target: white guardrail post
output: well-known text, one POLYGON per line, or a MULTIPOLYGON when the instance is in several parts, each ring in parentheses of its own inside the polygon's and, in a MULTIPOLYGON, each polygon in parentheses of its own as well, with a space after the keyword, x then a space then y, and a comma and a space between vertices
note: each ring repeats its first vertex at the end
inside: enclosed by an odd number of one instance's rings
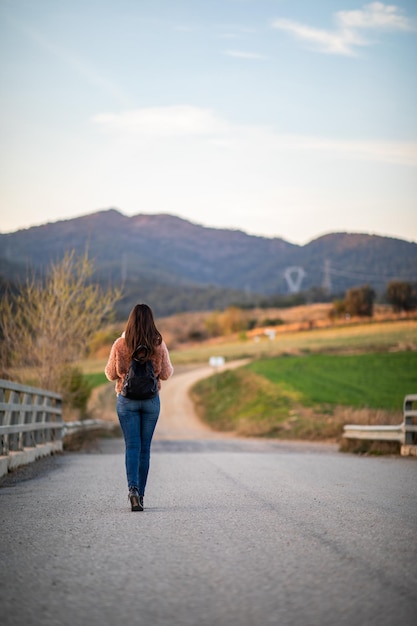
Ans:
POLYGON ((404 401, 403 407, 404 421, 404 445, 410 445, 417 444, 417 425, 415 424, 415 420, 417 423, 417 408, 413 409, 413 404, 417 405, 417 394, 405 396, 404 401))

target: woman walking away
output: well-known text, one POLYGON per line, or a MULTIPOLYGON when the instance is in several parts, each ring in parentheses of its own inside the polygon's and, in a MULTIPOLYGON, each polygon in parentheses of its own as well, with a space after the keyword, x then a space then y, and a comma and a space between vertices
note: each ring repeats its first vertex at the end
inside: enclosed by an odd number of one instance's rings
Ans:
POLYGON ((105 370, 106 377, 111 381, 116 381, 117 402, 116 407, 125 442, 125 461, 131 511, 143 511, 143 500, 149 470, 151 442, 160 411, 159 390, 161 386, 160 380, 166 380, 174 373, 168 350, 155 324, 152 310, 145 304, 137 304, 130 313, 125 332, 113 344, 105 370), (125 378, 133 358, 143 367, 142 376, 147 372, 152 376, 152 363, 156 384, 152 396, 133 400, 130 393, 124 390, 125 378))

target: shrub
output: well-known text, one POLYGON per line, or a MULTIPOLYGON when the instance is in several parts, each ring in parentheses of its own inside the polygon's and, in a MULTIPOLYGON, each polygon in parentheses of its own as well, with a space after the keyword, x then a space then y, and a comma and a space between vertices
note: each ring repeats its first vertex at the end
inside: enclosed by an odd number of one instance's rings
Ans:
POLYGON ((333 302, 333 308, 329 311, 329 316, 331 319, 344 317, 346 314, 346 306, 345 301, 341 299, 338 299, 333 302))
POLYGON ((345 302, 346 313, 347 313, 353 316, 357 316, 372 317, 373 313, 373 306, 376 295, 374 291, 369 285, 366 285, 361 287, 353 288, 347 291, 344 303, 345 302))
POLYGON ((60 373, 60 386, 64 404, 66 404, 69 408, 78 410, 80 413, 80 417, 83 418, 87 416, 87 404, 92 390, 92 386, 79 367, 73 366, 65 366, 60 373))

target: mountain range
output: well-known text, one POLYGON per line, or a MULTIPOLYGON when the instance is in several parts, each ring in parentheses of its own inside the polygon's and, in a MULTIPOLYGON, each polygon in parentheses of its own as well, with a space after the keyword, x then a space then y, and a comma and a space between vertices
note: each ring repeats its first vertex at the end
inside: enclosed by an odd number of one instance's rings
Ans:
POLYGON ((111 284, 123 287, 124 297, 118 312, 124 316, 135 302, 144 301, 150 303, 159 316, 185 310, 219 309, 232 303, 258 302, 262 299, 314 290, 327 295, 342 294, 351 287, 368 284, 381 294, 391 280, 417 281, 417 244, 398 239, 367 234, 333 233, 322 236, 302 246, 281 239, 250 235, 241 231, 205 227, 168 214, 126 216, 116 209, 109 209, 80 217, 60 221, 0 235, 0 275, 2 283, 13 283, 26 277, 29 268, 36 272, 44 272, 48 265, 71 249, 82 255, 87 249, 96 271, 96 279, 106 285, 111 284))

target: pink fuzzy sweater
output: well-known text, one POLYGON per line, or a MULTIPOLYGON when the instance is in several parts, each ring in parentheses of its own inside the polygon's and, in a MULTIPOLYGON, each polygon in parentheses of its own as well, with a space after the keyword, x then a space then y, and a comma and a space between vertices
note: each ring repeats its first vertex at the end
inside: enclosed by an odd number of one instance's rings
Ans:
MULTIPOLYGON (((129 368, 130 362, 129 352, 124 337, 120 337, 113 344, 105 370, 106 377, 111 381, 116 381, 115 390, 118 395, 121 391, 125 376, 129 368)), ((160 380, 167 380, 173 373, 173 367, 171 363, 168 350, 166 345, 163 341, 161 345, 156 347, 154 354, 151 358, 154 368, 155 375, 158 377, 158 386, 160 390, 161 384, 160 380)))

